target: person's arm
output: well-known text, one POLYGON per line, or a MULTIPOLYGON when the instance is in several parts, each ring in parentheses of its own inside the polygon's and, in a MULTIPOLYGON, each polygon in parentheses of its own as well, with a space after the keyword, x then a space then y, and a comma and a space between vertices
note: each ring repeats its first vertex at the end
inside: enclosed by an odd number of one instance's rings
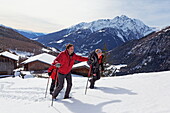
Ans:
POLYGON ((48 68, 48 74, 50 77, 54 68, 52 65, 48 68))
POLYGON ((88 61, 88 58, 87 57, 83 57, 75 54, 75 60, 80 61, 88 61))
POLYGON ((88 57, 88 62, 87 60, 88 65, 92 65, 93 67, 94 63, 94 58, 92 54, 91 53, 88 57))
POLYGON ((101 61, 100 66, 101 64, 101 71, 104 71, 103 61, 104 55, 102 55, 101 61))
POLYGON ((97 74, 97 69, 95 67, 97 59, 96 60, 93 54, 90 54, 88 58, 88 62, 87 60, 88 65, 92 66, 92 70, 91 70, 94 76, 95 76, 96 72, 97 74))
POLYGON ((62 56, 63 53, 61 52, 56 58, 53 63, 54 65, 58 63, 60 63, 61 64, 63 59, 62 56))
POLYGON ((101 65, 101 71, 105 71, 104 70, 103 62, 99 65, 101 65))

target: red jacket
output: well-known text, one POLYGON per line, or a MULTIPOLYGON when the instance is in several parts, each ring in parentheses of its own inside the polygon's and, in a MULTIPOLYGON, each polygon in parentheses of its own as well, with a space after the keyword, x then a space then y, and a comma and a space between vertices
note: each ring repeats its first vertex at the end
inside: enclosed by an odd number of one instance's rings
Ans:
POLYGON ((57 68, 53 65, 51 65, 48 69, 48 73, 50 73, 51 71, 51 73, 50 77, 54 80, 58 78, 57 76, 57 72, 58 68, 57 68))
POLYGON ((63 74, 67 74, 71 71, 72 67, 74 64, 75 60, 80 61, 88 61, 88 58, 79 56, 74 53, 71 55, 69 55, 67 50, 63 51, 57 56, 58 57, 54 60, 54 64, 59 63, 61 64, 61 66, 58 71, 59 73, 63 74))

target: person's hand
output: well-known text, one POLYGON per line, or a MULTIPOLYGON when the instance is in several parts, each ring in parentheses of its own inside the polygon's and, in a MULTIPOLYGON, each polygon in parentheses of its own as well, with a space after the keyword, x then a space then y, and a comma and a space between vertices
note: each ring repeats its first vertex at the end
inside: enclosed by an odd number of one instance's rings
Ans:
POLYGON ((58 62, 56 65, 57 68, 60 68, 61 66, 60 62, 59 64, 58 62))
POLYGON ((93 74, 93 76, 96 76, 96 74, 93 74))
POLYGON ((48 72, 48 75, 51 76, 51 72, 48 72))

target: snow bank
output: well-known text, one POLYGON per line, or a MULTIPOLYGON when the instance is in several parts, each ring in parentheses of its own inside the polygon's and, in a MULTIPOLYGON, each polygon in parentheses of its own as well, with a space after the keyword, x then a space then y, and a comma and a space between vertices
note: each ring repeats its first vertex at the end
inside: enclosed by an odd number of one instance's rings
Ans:
POLYGON ((61 113, 169 113, 170 111, 170 103, 169 105, 170 99, 170 71, 165 72, 151 73, 144 73, 118 77, 108 77, 102 78, 96 82, 96 89, 87 89, 87 95, 84 95, 85 87, 88 78, 82 77, 73 77, 73 84, 71 94, 72 98, 67 100, 63 100, 64 93, 65 89, 61 91, 60 95, 58 96, 58 100, 54 102, 54 107, 50 107, 51 101, 51 97, 48 93, 47 98, 44 98, 44 95, 47 82, 48 79, 40 78, 36 78, 22 79, 18 77, 14 78, 6 78, 0 79, 0 100, 1 104, 0 107, 1 113, 61 113))

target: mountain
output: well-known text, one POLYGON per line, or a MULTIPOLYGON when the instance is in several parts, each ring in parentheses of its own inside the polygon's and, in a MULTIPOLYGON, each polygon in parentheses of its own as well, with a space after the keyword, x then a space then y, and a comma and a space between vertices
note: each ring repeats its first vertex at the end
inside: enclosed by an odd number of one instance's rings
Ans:
POLYGON ((33 40, 31 40, 27 38, 15 31, 15 30, 8 27, 2 26, 0 24, 0 50, 2 51, 6 50, 10 50, 14 52, 26 52, 36 54, 38 54, 48 50, 49 51, 50 51, 49 48, 48 48, 42 44, 33 40))
POLYGON ((142 72, 146 72, 163 71, 170 70, 170 26, 161 30, 148 35, 140 39, 131 41, 126 43, 121 46, 117 47, 110 51, 109 55, 110 57, 108 61, 113 64, 127 64, 127 67, 122 68, 121 71, 122 74, 135 73, 142 72))
POLYGON ((43 36, 37 37, 37 41, 47 46, 58 48, 62 50, 64 50, 67 43, 71 43, 75 45, 75 51, 84 55, 88 55, 89 52, 97 48, 101 48, 101 49, 106 45, 107 45, 107 49, 110 50, 116 47, 121 45, 126 42, 134 39, 138 39, 152 32, 153 32, 154 28, 149 27, 139 20, 135 19, 132 19, 124 15, 120 16, 118 16, 112 19, 102 19, 95 21, 87 23, 84 22, 63 30, 45 35, 43 36))
POLYGON ((35 32, 27 30, 16 29, 8 26, 6 26, 2 24, 0 24, 0 26, 7 28, 12 29, 17 32, 26 37, 33 40, 36 40, 35 37, 46 35, 48 33, 43 33, 35 32))
POLYGON ((46 35, 46 33, 42 33, 36 32, 25 30, 21 30, 15 29, 15 31, 28 38, 34 40, 36 40, 35 37, 46 35))

